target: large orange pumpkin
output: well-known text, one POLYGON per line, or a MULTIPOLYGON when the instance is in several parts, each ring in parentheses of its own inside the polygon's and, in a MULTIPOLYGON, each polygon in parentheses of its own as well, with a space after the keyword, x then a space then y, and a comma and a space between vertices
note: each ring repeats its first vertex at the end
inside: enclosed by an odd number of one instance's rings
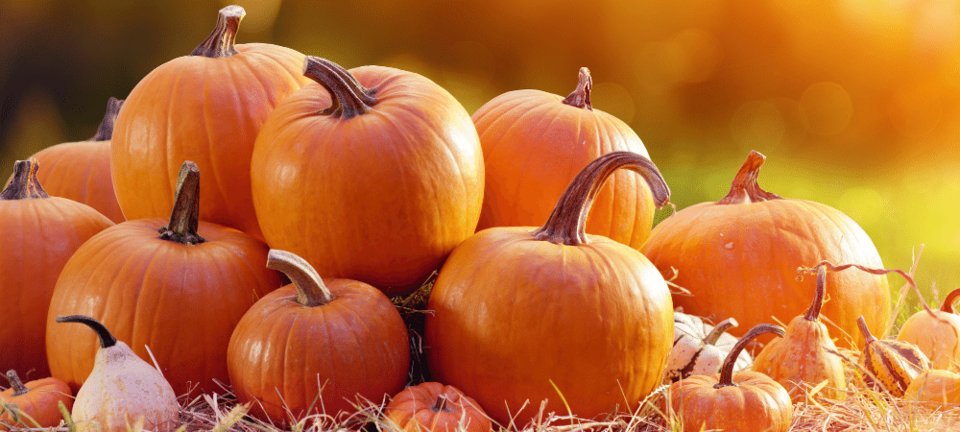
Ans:
POLYGON ((234 45, 235 36, 244 11, 240 6, 228 6, 220 11, 216 29, 191 55, 174 59, 158 67, 141 80, 129 95, 117 120, 112 142, 111 167, 117 197, 127 219, 165 217, 170 214, 178 171, 183 160, 193 160, 206 173, 203 180, 204 201, 200 219, 235 228, 262 239, 250 192, 250 161, 257 134, 269 114, 280 101, 308 81, 299 74, 304 55, 293 50, 275 45, 254 43, 234 45))
POLYGON ((47 316, 47 352, 52 374, 66 382, 76 391, 93 369, 98 345, 96 336, 83 326, 54 326, 57 315, 86 315, 115 330, 114 336, 128 345, 142 359, 152 364, 154 358, 178 396, 196 388, 203 392, 220 391, 214 380, 229 383, 226 357, 229 338, 243 314, 261 297, 281 285, 280 274, 262 267, 269 249, 262 243, 241 231, 198 220, 200 179, 196 165, 186 161, 178 181, 176 204, 169 220, 157 219, 130 220, 103 231, 80 247, 66 265, 57 283, 47 316))
POLYGON ((669 191, 652 162, 643 156, 627 152, 613 152, 587 165, 568 187, 543 227, 499 227, 480 231, 456 248, 442 267, 429 299, 425 338, 430 367, 436 380, 455 386, 478 401, 493 419, 505 426, 512 423, 521 427, 536 416, 542 400, 547 400, 546 412, 568 413, 587 418, 606 414, 618 407, 628 412, 658 385, 673 342, 673 307, 665 281, 655 267, 635 249, 604 237, 585 234, 584 227, 590 204, 605 180, 620 166, 638 172, 649 183, 659 206, 667 202, 669 191))
POLYGON ((125 221, 114 192, 110 169, 110 150, 113 127, 123 101, 111 97, 108 102, 106 112, 95 136, 87 141, 64 143, 49 147, 32 156, 45 168, 37 173, 38 179, 48 194, 69 199, 89 205, 116 223, 125 221))
MULTIPOLYGON (((546 220, 564 189, 581 169, 600 155, 615 151, 629 151, 649 157, 646 148, 635 132, 623 121, 592 106, 592 78, 587 68, 581 68, 577 89, 565 98, 540 90, 516 90, 500 95, 479 108, 472 117, 481 140, 486 173, 483 206, 477 230, 499 226, 535 226, 546 220)), ((626 172, 614 174, 596 197, 585 232, 604 236, 639 249, 650 235, 654 211, 654 202, 648 187, 641 179, 626 172)))
POLYGON ((68 199, 48 196, 37 179, 38 164, 35 160, 15 162, 13 179, 0 194, 0 300, 0 315, 3 321, 0 327, 0 370, 17 369, 27 378, 49 377, 45 339, 46 316, 57 279, 71 255, 89 238, 114 224, 91 207, 68 199))
POLYGON ((421 284, 455 247, 474 232, 480 212, 483 190, 483 161, 478 136, 466 110, 445 89, 417 74, 387 67, 365 66, 348 71, 327 60, 309 56, 303 71, 317 83, 308 85, 284 101, 269 118, 257 139, 252 166, 252 184, 256 209, 265 238, 272 248, 287 250, 305 258, 323 277, 341 277, 367 282, 390 294, 406 292, 421 284))
MULTIPOLYGON (((797 280, 797 269, 814 265, 824 260, 847 262, 873 268, 882 268, 883 264, 871 239, 852 219, 836 209, 811 201, 783 198, 760 188, 757 179, 765 157, 754 150, 737 173, 727 196, 715 203, 702 203, 683 209, 658 224, 642 251, 664 275, 672 275, 675 268, 679 272, 673 282, 689 290, 693 296, 676 296, 674 300, 685 312, 703 316, 734 317, 745 329, 773 319, 786 323, 807 309, 816 289, 816 279, 797 280)), ((856 326, 856 318, 863 314, 871 331, 882 334, 890 320, 890 292, 886 277, 862 272, 829 273, 825 284, 834 287, 820 314, 827 318, 829 332, 840 338, 841 345, 848 346, 846 334, 852 338, 858 347, 865 341, 856 326)))

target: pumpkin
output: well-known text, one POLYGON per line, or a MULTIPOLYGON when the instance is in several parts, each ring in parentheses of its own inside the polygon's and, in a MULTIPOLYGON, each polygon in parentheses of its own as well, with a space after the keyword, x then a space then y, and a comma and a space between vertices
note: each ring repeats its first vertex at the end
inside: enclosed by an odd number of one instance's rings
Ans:
POLYGON ((57 315, 78 314, 89 316, 114 329, 116 337, 125 342, 143 359, 152 359, 149 350, 178 395, 194 392, 208 393, 220 389, 216 381, 228 383, 227 352, 229 338, 243 314, 258 299, 281 285, 280 274, 262 267, 269 249, 255 238, 234 229, 198 220, 200 179, 198 167, 190 161, 184 163, 177 185, 177 201, 168 221, 161 219, 130 220, 103 231, 79 248, 66 265, 54 291, 47 318, 47 352, 52 374, 77 390, 94 368, 95 336, 81 326, 53 326, 57 315))
MULTIPOLYGON (((725 332, 738 325, 735 319, 729 318, 719 323, 715 327, 705 323, 701 318, 679 312, 674 312, 674 341, 664 374, 664 383, 668 384, 691 375, 712 375, 718 373, 724 359, 738 339, 725 332)), ((735 362, 734 371, 739 371, 749 366, 753 361, 749 353, 745 350, 740 353, 735 362)))
POLYGON ((410 359, 407 329, 398 311, 384 294, 368 284, 348 279, 331 279, 324 281, 304 259, 286 251, 270 250, 266 266, 283 272, 294 282, 271 293, 252 306, 239 322, 229 341, 228 366, 234 392, 240 403, 251 403, 251 414, 265 421, 289 425, 308 415, 324 413, 333 417, 356 412, 359 398, 378 402, 401 390, 406 383, 410 359))
POLYGON ((36 160, 16 161, 12 180, 0 194, 0 300, 0 317, 4 318, 0 330, 0 370, 19 369, 28 377, 46 377, 50 375, 47 362, 45 336, 46 316, 57 279, 68 260, 85 241, 114 224, 110 220, 89 206, 63 198, 48 196, 37 179, 39 164, 36 160))
POLYGON ((873 336, 867 327, 864 319, 860 317, 857 322, 866 342, 858 363, 857 372, 861 380, 871 387, 885 389, 891 396, 902 397, 912 381, 925 371, 930 369, 930 362, 918 347, 907 342, 890 340, 880 340, 873 336))
POLYGON ((673 332, 673 307, 665 280, 643 255, 630 247, 601 236, 585 234, 584 227, 591 202, 606 180, 618 167, 635 171, 648 182, 660 207, 668 201, 669 190, 651 161, 644 156, 627 152, 612 152, 592 161, 571 183, 543 227, 497 227, 478 232, 456 248, 440 270, 428 302, 425 336, 429 366, 436 380, 455 386, 477 400, 497 423, 522 425, 536 417, 541 401, 546 400, 546 412, 569 412, 581 418, 593 418, 618 409, 628 411, 658 386, 670 351, 673 332))
MULTIPOLYGON (((667 276, 678 270, 674 283, 690 291, 692 296, 676 296, 673 300, 689 314, 734 317, 745 329, 774 318, 785 323, 806 310, 816 288, 813 279, 797 280, 796 269, 824 260, 840 260, 874 268, 883 267, 879 254, 867 234, 851 219, 836 209, 811 201, 783 198, 760 188, 757 181, 765 156, 753 150, 738 172, 726 197, 715 203, 702 203, 680 210, 657 225, 642 252, 667 276)), ((831 333, 851 335, 856 346, 862 346, 863 339, 853 324, 857 316, 863 315, 870 329, 881 333, 890 322, 890 294, 887 278, 867 273, 829 273, 826 284, 844 288, 833 293, 821 312, 831 333)), ((769 337, 763 337, 759 340, 765 343, 769 337)))
POLYGON ((819 319, 824 300, 826 283, 826 268, 819 265, 817 272, 817 286, 813 300, 805 314, 794 318, 788 325, 782 338, 771 340, 757 355, 751 369, 766 374, 787 389, 793 402, 801 402, 806 400, 807 394, 804 384, 816 386, 826 381, 826 385, 815 395, 841 401, 846 400, 846 379, 844 373, 844 365, 836 347, 830 336, 827 328, 819 319))
POLYGON ((928 402, 935 406, 942 406, 942 404, 960 404, 960 374, 951 371, 931 369, 920 373, 910 384, 906 390, 904 395, 904 399, 913 401, 924 402, 928 402))
POLYGON ((49 377, 23 383, 17 374, 15 370, 11 369, 5 373, 11 387, 0 393, 0 404, 4 412, 0 414, 0 431, 10 430, 7 426, 30 428, 48 428, 58 426, 62 420, 62 416, 58 408, 58 402, 62 402, 68 411, 73 403, 72 393, 65 383, 55 378, 49 377))
POLYGON ((385 416, 397 429, 407 432, 492 432, 492 423, 477 402, 454 387, 435 382, 425 382, 418 385, 409 387, 394 396, 384 410, 385 416))
POLYGON ((156 68, 141 80, 130 93, 116 121, 111 150, 111 171, 118 201, 127 219, 165 217, 170 214, 179 167, 183 160, 193 160, 206 173, 202 185, 205 197, 200 216, 202 220, 236 228, 262 240, 254 209, 250 188, 251 155, 258 132, 268 116, 278 103, 306 82, 299 72, 304 55, 291 49, 269 44, 252 43, 235 45, 236 32, 245 12, 240 6, 229 6, 220 10, 216 28, 190 55, 174 59, 156 68))
MULTIPOLYGON (((505 93, 491 100, 478 109, 472 117, 480 138, 486 171, 483 205, 477 230, 500 226, 535 226, 546 220, 567 185, 581 169, 600 155, 615 151, 629 151, 649 157, 646 148, 635 132, 623 121, 592 106, 592 79, 589 68, 580 68, 577 88, 567 98, 539 90, 518 90, 505 93)), ((586 233, 605 236, 639 250, 650 234, 654 211, 654 201, 648 186, 636 176, 623 172, 614 175, 598 194, 587 222, 586 233)))
POLYGON ((897 339, 914 344, 925 354, 932 363, 932 369, 955 370, 960 361, 960 317, 954 313, 953 304, 960 295, 960 288, 948 294, 940 309, 933 311, 933 315, 925 311, 919 311, 907 319, 901 327, 897 339))
POLYGON ((257 139, 252 166, 254 202, 264 235, 271 247, 290 251, 306 259, 321 275, 359 280, 377 287, 390 295, 405 293, 419 286, 455 247, 474 232, 481 208, 484 173, 482 155, 476 132, 465 109, 446 90, 417 74, 387 67, 367 66, 348 71, 324 58, 308 57, 304 64, 304 74, 315 81, 288 98, 271 115, 257 139))
POLYGON ((95 355, 95 366, 78 392, 70 415, 78 432, 127 432, 131 426, 142 421, 144 429, 156 432, 169 432, 174 430, 179 422, 179 405, 171 385, 159 371, 136 355, 127 344, 116 339, 102 323, 90 317, 81 315, 57 316, 56 323, 80 323, 93 330, 99 341, 99 348, 95 355))
POLYGON ((748 331, 731 351, 724 362, 719 376, 695 375, 671 384, 669 390, 669 410, 680 416, 683 432, 697 432, 705 430, 787 432, 790 428, 793 414, 793 407, 788 393, 781 385, 764 374, 749 370, 734 374, 733 369, 734 360, 747 344, 758 335, 770 332, 783 337, 784 331, 782 327, 761 323, 748 331))
POLYGON ((40 151, 33 156, 45 169, 38 172, 38 179, 48 194, 69 199, 89 205, 115 223, 119 223, 125 220, 114 192, 110 169, 110 157, 111 139, 114 125, 123 101, 111 97, 108 102, 106 112, 95 136, 86 141, 57 144, 40 151))

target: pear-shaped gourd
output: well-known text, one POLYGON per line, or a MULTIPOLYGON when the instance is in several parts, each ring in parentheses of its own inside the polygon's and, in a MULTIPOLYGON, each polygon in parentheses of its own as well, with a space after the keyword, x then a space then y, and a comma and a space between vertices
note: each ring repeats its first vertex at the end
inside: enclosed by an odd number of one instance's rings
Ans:
POLYGON ((826 385, 815 395, 843 401, 846 397, 846 384, 843 364, 827 328, 819 319, 825 293, 826 277, 826 269, 822 266, 818 266, 817 275, 817 284, 814 300, 804 315, 795 317, 786 328, 784 337, 770 341, 755 358, 752 370, 766 374, 787 389, 794 403, 806 400, 807 392, 804 385, 817 386, 825 381, 826 385))
POLYGON ((865 338, 866 344, 860 357, 857 370, 862 380, 871 386, 880 385, 888 391, 891 396, 900 397, 904 396, 906 390, 917 377, 923 372, 930 369, 930 362, 920 349, 916 346, 907 342, 891 340, 881 340, 871 335, 862 316, 857 321, 861 331, 865 338))
POLYGON ((126 343, 117 340, 98 320, 82 315, 57 316, 56 322, 79 323, 87 325, 98 334, 101 348, 97 351, 93 370, 78 392, 71 415, 79 432, 125 432, 142 419, 144 429, 156 432, 174 431, 179 421, 179 407, 173 389, 158 370, 138 357, 126 343))
MULTIPOLYGON (((737 321, 733 318, 729 318, 713 326, 706 323, 699 317, 674 311, 674 341, 664 374, 664 385, 692 375, 713 375, 718 373, 725 358, 739 339, 725 332, 737 326, 737 321)), ((735 361, 734 372, 739 371, 749 366, 753 360, 747 351, 742 351, 735 361)))

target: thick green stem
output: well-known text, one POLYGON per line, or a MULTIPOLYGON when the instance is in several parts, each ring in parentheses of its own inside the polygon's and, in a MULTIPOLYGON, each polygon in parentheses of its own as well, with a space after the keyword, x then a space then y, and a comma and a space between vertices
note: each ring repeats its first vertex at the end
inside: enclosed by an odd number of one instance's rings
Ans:
POLYGON ((592 77, 588 68, 582 67, 579 72, 577 88, 564 99, 563 99, 562 103, 579 108, 582 108, 592 110, 591 95, 593 83, 592 77))
POLYGON ((191 52, 191 56, 201 56, 209 58, 224 58, 239 54, 235 47, 235 40, 239 25, 245 14, 245 10, 239 6, 234 5, 225 7, 219 11, 218 19, 215 28, 207 38, 191 52))
POLYGON ((14 391, 12 396, 21 396, 29 392, 29 390, 23 383, 20 379, 15 370, 12 369, 6 372, 6 377, 11 387, 14 391))
POLYGON ((369 112, 377 102, 373 91, 364 87, 345 69, 337 64, 325 59, 311 56, 307 56, 304 61, 303 74, 323 86, 331 94, 331 105, 318 114, 339 117, 349 119, 369 112))
POLYGON ((728 354, 723 363, 720 372, 719 382, 713 387, 717 389, 728 386, 737 386, 733 381, 733 368, 739 355, 748 343, 749 343, 755 338, 763 334, 769 333, 773 333, 781 337, 785 336, 785 331, 783 327, 769 324, 758 324, 740 338, 728 354))
POLYGON ((725 205, 730 204, 740 204, 766 201, 770 200, 783 199, 778 195, 767 192, 760 188, 758 181, 759 171, 766 158, 763 154, 755 151, 751 151, 747 159, 737 173, 727 196, 716 203, 725 205))
POLYGON ((37 171, 39 168, 39 163, 34 157, 29 160, 20 160, 15 162, 13 176, 9 183, 0 194, 0 200, 13 200, 40 199, 49 198, 49 195, 44 191, 37 178, 37 171))
POLYGON ((107 106, 105 114, 94 137, 93 137, 87 141, 107 141, 112 139, 112 135, 117 117, 124 101, 110 96, 107 106))
POLYGON ((333 300, 333 295, 324 284, 322 279, 312 266, 304 259, 290 252, 274 249, 269 251, 268 255, 267 268, 282 272, 292 281, 297 292, 297 303, 307 307, 313 307, 327 304, 333 300))
POLYGON ((59 323, 80 323, 88 326, 98 335, 101 348, 109 348, 117 344, 117 339, 108 331, 104 325, 92 317, 81 315, 71 315, 69 316, 57 316, 55 320, 59 323))
POLYGON ((532 233, 536 239, 564 245, 576 245, 588 243, 585 231, 586 220, 593 201, 607 179, 618 169, 623 168, 638 173, 649 185, 656 207, 661 208, 669 202, 670 191, 657 167, 647 157, 631 152, 619 151, 603 155, 587 165, 568 186, 559 200, 545 224, 532 233))
POLYGON ((159 229, 161 239, 173 241, 186 245, 203 243, 205 239, 198 234, 200 201, 199 200, 200 189, 199 168, 193 161, 185 161, 181 167, 177 180, 175 201, 168 225, 159 229))

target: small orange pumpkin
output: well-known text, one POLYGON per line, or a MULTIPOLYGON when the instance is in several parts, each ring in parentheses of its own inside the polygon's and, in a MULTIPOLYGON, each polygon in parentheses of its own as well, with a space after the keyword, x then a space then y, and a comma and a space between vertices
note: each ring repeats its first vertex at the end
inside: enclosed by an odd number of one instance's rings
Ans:
POLYGON ((435 382, 427 382, 414 386, 408 387, 393 397, 391 402, 385 409, 386 417, 401 430, 407 432, 488 432, 492 430, 492 423, 477 402, 454 387, 435 382))
POLYGON ((901 327, 897 340, 909 342, 917 346, 930 360, 934 369, 951 370, 957 370, 960 359, 960 316, 954 313, 953 304, 960 296, 960 289, 956 289, 948 294, 939 310, 934 310, 932 315, 926 311, 922 310, 909 317, 901 327))
POLYGON ((47 428, 59 425, 62 419, 62 415, 58 408, 58 402, 63 402, 67 410, 71 409, 73 402, 72 394, 69 387, 61 380, 51 377, 30 381, 25 384, 21 381, 15 370, 10 369, 6 375, 11 387, 0 394, 0 402, 3 406, 0 410, 5 411, 0 414, 0 431, 10 430, 5 426, 24 427, 36 427, 47 428))
POLYGON ((914 379, 907 388, 903 399, 914 401, 930 403, 935 406, 941 406, 944 404, 960 404, 960 374, 951 371, 931 369, 923 372, 914 379))

